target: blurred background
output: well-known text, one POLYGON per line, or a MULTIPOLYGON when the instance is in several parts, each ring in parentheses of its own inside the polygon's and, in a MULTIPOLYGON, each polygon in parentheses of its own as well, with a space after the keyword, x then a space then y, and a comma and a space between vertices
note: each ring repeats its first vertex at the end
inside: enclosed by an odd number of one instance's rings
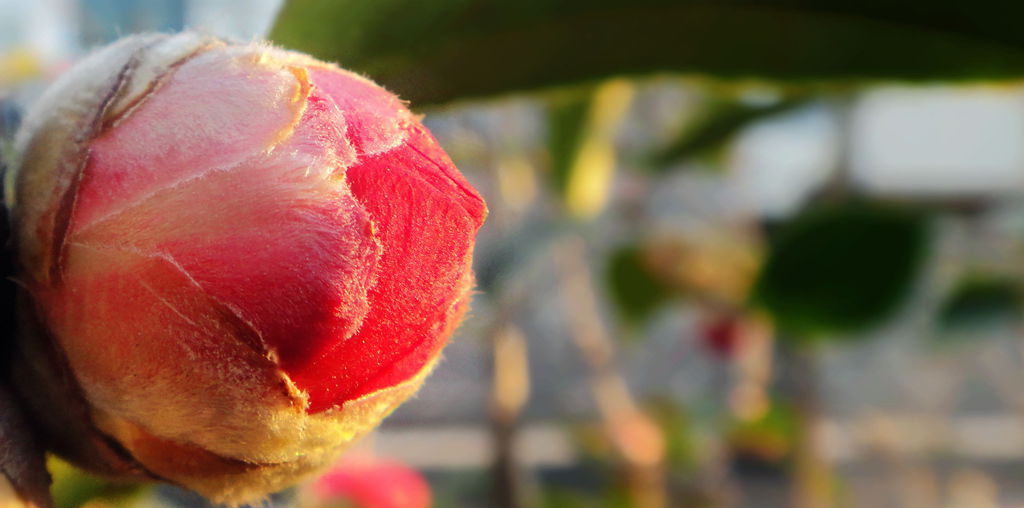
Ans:
MULTIPOLYGON (((410 101, 470 181, 483 193, 492 211, 476 246, 477 293, 470 313, 424 388, 323 478, 266 500, 266 506, 337 507, 848 507, 985 508, 1024 506, 1024 86, 1024 41, 1015 7, 914 6, 914 2, 668 1, 298 0, 0 0, 0 148, 6 151, 20 118, 49 81, 92 48, 128 33, 194 28, 241 40, 265 37, 365 73, 410 101)), ((169 487, 145 488, 93 479, 53 459, 57 506, 205 506, 199 497, 169 487)))

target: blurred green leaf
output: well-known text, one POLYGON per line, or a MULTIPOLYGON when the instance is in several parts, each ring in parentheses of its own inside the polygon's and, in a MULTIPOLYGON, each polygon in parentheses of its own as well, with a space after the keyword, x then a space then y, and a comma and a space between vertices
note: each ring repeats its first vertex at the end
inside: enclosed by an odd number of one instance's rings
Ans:
POLYGON ((974 275, 968 277, 961 281, 944 302, 939 312, 938 323, 941 328, 950 331, 967 331, 980 328, 984 328, 1008 322, 1019 322, 1022 316, 1022 304, 1024 304, 1024 297, 1018 284, 1013 280, 974 275))
POLYGON ((773 244, 755 286, 754 297, 771 314, 783 337, 799 342, 859 331, 880 322, 900 304, 913 282, 923 256, 927 238, 927 218, 921 213, 869 203, 847 203, 808 210, 783 227, 773 244))
POLYGON ((727 142, 736 134, 746 127, 759 120, 792 110, 806 103, 806 101, 791 99, 764 104, 752 104, 736 101, 715 101, 708 104, 700 114, 688 126, 681 130, 677 138, 654 157, 652 162, 656 170, 662 171, 668 169, 671 165, 720 147, 727 142))
POLYGON ((581 90, 569 90, 552 96, 549 103, 549 152, 551 156, 551 177, 553 189, 559 194, 567 212, 576 218, 590 218, 597 214, 604 206, 607 201, 616 164, 615 135, 632 97, 632 86, 623 80, 609 80, 597 86, 581 90))
POLYGON ((542 492, 540 505, 544 508, 592 508, 594 505, 594 500, 582 493, 562 488, 554 487, 556 488, 546 488, 542 492))
POLYGON ((565 196, 569 187, 570 173, 574 158, 585 135, 585 127, 593 96, 592 88, 568 90, 552 95, 548 101, 548 148, 551 162, 549 175, 552 190, 560 196, 565 196))
POLYGON ((657 422, 665 438, 666 465, 674 471, 693 471, 699 462, 696 429, 693 418, 685 406, 669 397, 663 397, 652 400, 646 405, 648 414, 657 422))
POLYGON ((57 458, 51 458, 48 462, 48 468, 52 477, 51 494, 53 498, 54 508, 77 508, 90 501, 102 500, 111 506, 125 506, 131 500, 146 493, 150 488, 146 485, 135 483, 127 483, 111 481, 82 471, 57 458))
POLYGON ((636 325, 643 322, 672 297, 671 289, 656 278, 645 262, 642 251, 638 247, 628 246, 613 252, 609 257, 607 272, 607 282, 610 295, 620 315, 630 324, 636 325))
POLYGON ((727 439, 735 455, 767 463, 778 463, 789 457, 798 439, 799 427, 798 416, 792 407, 777 400, 773 400, 764 413, 758 417, 750 420, 737 420, 732 422, 727 431, 727 439))
POLYGON ((974 2, 895 0, 522 0, 288 0, 271 33, 272 40, 366 74, 418 106, 624 75, 672 71, 731 77, 756 77, 774 79, 915 79, 1010 78, 1024 76, 1024 34, 1018 23, 1024 16, 1024 3, 981 0, 974 2))

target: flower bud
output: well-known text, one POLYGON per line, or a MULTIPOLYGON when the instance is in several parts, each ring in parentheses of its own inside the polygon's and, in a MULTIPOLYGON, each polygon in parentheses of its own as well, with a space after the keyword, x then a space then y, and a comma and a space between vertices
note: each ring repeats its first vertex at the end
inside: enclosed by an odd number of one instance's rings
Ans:
POLYGON ((196 34, 131 36, 101 50, 68 71, 40 100, 15 141, 20 158, 7 187, 24 293, 20 345, 14 372, 53 450, 90 469, 119 476, 161 479, 191 488, 217 501, 246 501, 284 487, 330 463, 349 442, 369 430, 419 387, 466 308, 473 279, 470 268, 474 237, 486 214, 486 205, 414 115, 397 98, 366 79, 310 57, 261 44, 235 45, 196 34))

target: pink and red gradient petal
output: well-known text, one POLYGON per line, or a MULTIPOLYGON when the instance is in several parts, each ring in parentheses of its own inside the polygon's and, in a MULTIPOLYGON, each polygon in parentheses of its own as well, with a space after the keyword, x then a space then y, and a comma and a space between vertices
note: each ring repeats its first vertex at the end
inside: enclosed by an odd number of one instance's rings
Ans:
POLYGON ((475 235, 486 215, 486 206, 477 192, 467 183, 433 137, 417 122, 407 122, 408 111, 389 93, 343 73, 313 73, 314 89, 321 86, 339 104, 361 104, 364 109, 358 119, 348 118, 351 144, 364 147, 373 142, 379 147, 387 135, 401 137, 403 141, 386 152, 362 155, 345 173, 350 189, 369 214, 382 247, 376 283, 368 292, 370 309, 359 330, 314 358, 282 358, 282 365, 297 385, 311 394, 311 411, 319 411, 392 385, 415 374, 438 352, 465 310, 464 300, 471 284, 470 262, 475 235), (392 131, 393 125, 399 125, 402 131, 392 131))
MULTIPOLYGON (((198 91, 189 76, 195 66, 226 84, 240 78, 231 67, 206 69, 202 62, 186 64, 158 95, 141 104, 129 119, 107 131, 93 146, 69 236, 74 242, 123 248, 172 259, 207 294, 253 327, 298 388, 309 394, 309 412, 323 411, 410 378, 436 356, 463 313, 471 280, 470 262, 475 234, 486 216, 486 206, 437 143, 395 96, 353 74, 325 67, 311 70, 304 111, 290 134, 280 140, 289 104, 277 108, 279 118, 257 118, 260 128, 244 123, 230 132, 229 143, 192 146, 194 138, 152 140, 139 134, 140 124, 160 118, 172 133, 186 128, 186 116, 172 110, 186 99, 217 106, 217 114, 238 116, 262 95, 240 93, 224 105, 198 91), (270 153, 261 156, 259 147, 269 147, 270 153)), ((292 74, 266 71, 260 79, 281 88, 274 80, 292 74)))
POLYGON ((243 503, 285 487, 335 461, 349 443, 368 432, 420 387, 468 306, 473 281, 471 262, 475 237, 487 214, 485 203, 411 111, 398 98, 364 78, 312 58, 259 43, 235 45, 198 33, 135 35, 91 54, 56 83, 27 118, 16 143, 23 157, 13 169, 13 231, 17 239, 22 323, 15 350, 25 368, 13 374, 24 398, 45 390, 47 402, 32 407, 49 437, 62 436, 56 453, 102 473, 178 483, 220 502, 243 503))

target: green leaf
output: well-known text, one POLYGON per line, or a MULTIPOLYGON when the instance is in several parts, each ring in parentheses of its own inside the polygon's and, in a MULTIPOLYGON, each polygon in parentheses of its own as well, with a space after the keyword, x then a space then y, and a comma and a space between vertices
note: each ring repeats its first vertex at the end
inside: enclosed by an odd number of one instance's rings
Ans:
POLYGON ((1024 33, 1018 26, 1024 15, 1024 3, 983 0, 972 2, 896 0, 435 0, 290 0, 284 6, 270 35, 274 41, 364 73, 418 106, 626 75, 672 72, 697 73, 725 77, 752 77, 789 80, 870 78, 905 79, 1015 78, 1024 75, 1024 33))
POLYGON ((759 120, 792 110, 807 103, 801 100, 782 100, 766 104, 750 104, 737 101, 715 101, 708 104, 700 114, 682 130, 677 138, 654 157, 652 162, 657 170, 665 170, 671 165, 720 147, 744 128, 759 120))
POLYGON ((553 189, 559 194, 566 209, 572 217, 589 218, 597 214, 607 202, 616 163, 615 134, 632 96, 632 86, 621 80, 610 80, 598 86, 581 91, 571 90, 555 95, 550 99, 548 116, 549 132, 548 140, 551 159, 551 177, 553 189))
POLYGON ((1014 281, 986 276, 973 275, 961 281, 944 302, 939 312, 938 323, 943 329, 950 331, 969 331, 992 326, 1007 322, 1020 322, 1024 301, 1019 285, 1014 281))
POLYGON ((112 506, 125 505, 130 500, 143 495, 149 491, 149 487, 142 484, 111 481, 77 469, 63 461, 52 457, 48 462, 48 468, 52 476, 51 492, 54 508, 78 508, 92 501, 101 500, 104 504, 112 506))
POLYGON ((671 289, 662 283, 651 271, 643 256, 643 252, 639 248, 628 246, 613 252, 609 257, 607 272, 607 283, 610 295, 620 315, 630 324, 636 325, 644 321, 673 296, 671 289))
POLYGON ((924 215, 912 211, 867 203, 847 203, 807 211, 784 227, 773 244, 755 286, 754 297, 772 316, 783 336, 798 342, 860 331, 879 323, 902 302, 916 276, 927 241, 927 222, 924 215))
POLYGON ((548 101, 547 123, 548 127, 548 148, 550 156, 550 179, 551 187, 559 196, 565 196, 568 191, 571 168, 579 147, 583 141, 588 114, 593 96, 590 88, 583 90, 569 90, 551 96, 548 101))

